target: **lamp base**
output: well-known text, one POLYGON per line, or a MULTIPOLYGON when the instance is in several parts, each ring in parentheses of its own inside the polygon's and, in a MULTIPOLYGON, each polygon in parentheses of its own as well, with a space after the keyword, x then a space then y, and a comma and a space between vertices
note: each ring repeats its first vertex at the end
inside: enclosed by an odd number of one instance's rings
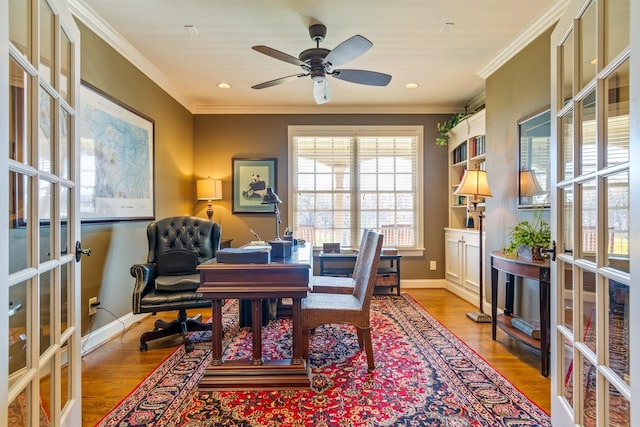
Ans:
POLYGON ((491 320, 491 315, 481 312, 470 312, 465 315, 477 323, 491 323, 492 319, 491 320))

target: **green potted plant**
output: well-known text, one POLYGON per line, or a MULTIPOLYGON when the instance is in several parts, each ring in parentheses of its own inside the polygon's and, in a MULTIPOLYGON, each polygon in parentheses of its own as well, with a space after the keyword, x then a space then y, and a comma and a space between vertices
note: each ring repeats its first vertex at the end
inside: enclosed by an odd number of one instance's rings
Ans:
POLYGON ((549 224, 542 219, 542 211, 535 214, 532 222, 525 220, 520 222, 510 231, 510 244, 502 250, 509 255, 516 255, 535 260, 541 260, 544 258, 542 249, 548 249, 551 244, 551 232, 549 224))
POLYGON ((467 114, 463 113, 459 113, 453 115, 450 120, 440 123, 436 123, 437 130, 441 133, 436 139, 436 145, 447 145, 449 137, 449 133, 467 114))

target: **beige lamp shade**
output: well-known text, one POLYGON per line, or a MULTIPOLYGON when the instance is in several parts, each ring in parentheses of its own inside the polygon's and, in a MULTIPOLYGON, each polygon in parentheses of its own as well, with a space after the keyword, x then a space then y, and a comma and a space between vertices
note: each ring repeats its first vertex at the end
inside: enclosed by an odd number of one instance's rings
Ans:
POLYGON ((480 197, 492 197, 492 194, 488 184, 487 175, 485 170, 475 169, 477 170, 467 170, 465 171, 461 182, 458 187, 453 193, 459 195, 473 196, 475 201, 480 197))
POLYGON ((524 170, 520 172, 519 178, 520 192, 520 197, 530 197, 542 194, 544 193, 537 179, 535 171, 531 170, 524 170))
POLYGON ((204 179, 197 180, 196 185, 197 200, 222 200, 222 181, 215 179, 208 178, 204 179))

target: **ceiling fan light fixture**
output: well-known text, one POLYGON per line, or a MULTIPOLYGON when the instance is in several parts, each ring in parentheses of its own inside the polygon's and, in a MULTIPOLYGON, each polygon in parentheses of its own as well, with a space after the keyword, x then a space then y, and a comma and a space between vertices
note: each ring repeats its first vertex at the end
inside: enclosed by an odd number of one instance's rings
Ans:
POLYGON ((227 83, 223 82, 219 83, 218 82, 217 87, 220 89, 230 89, 231 87, 231 85, 227 83))
POLYGON ((313 92, 314 98, 317 104, 323 104, 329 102, 331 99, 331 91, 329 83, 325 76, 320 75, 316 76, 313 76, 312 79, 314 83, 313 86, 313 92))
POLYGON ((405 88, 408 89, 415 89, 419 87, 420 86, 416 83, 410 83, 406 84, 405 88))

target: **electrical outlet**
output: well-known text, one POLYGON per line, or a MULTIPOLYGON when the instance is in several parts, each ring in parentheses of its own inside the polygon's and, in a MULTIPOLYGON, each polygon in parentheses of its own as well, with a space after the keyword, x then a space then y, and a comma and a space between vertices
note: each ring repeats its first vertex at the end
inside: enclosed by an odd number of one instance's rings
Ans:
POLYGON ((437 269, 436 265, 436 261, 435 260, 431 260, 433 261, 430 261, 430 270, 432 270, 432 271, 437 269))
POLYGON ((88 313, 91 317, 91 315, 95 315, 97 313, 97 309, 98 299, 97 297, 91 297, 93 298, 89 298, 89 304, 88 313))

